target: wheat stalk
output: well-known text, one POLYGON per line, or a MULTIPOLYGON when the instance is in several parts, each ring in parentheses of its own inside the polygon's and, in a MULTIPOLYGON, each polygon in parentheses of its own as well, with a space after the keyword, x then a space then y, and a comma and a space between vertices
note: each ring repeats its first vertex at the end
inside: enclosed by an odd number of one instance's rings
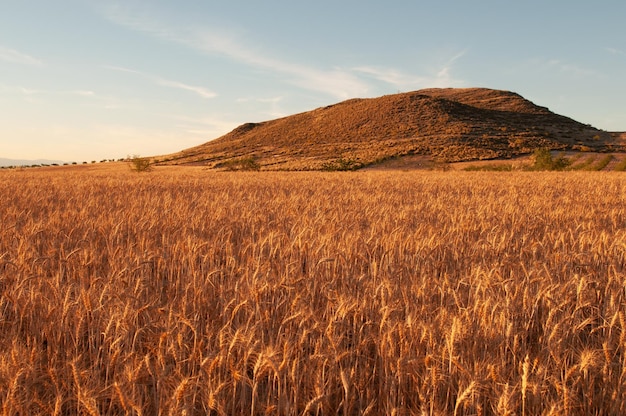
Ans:
POLYGON ((451 172, 376 172, 345 175, 307 172, 223 174, 174 168, 144 176, 111 170, 91 173, 0 172, 0 193, 21 196, 3 201, 0 220, 0 407, 7 414, 137 413, 299 414, 356 413, 383 414, 455 414, 489 412, 533 414, 543 411, 622 414, 626 409, 620 385, 625 371, 626 297, 623 284, 626 238, 623 230, 625 178, 616 174, 544 173, 501 175, 451 172))

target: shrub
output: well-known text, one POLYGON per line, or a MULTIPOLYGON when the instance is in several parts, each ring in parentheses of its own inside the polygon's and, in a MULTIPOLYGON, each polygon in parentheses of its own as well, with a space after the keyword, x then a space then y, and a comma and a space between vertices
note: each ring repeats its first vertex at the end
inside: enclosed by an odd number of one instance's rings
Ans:
POLYGON ((572 166, 571 169, 574 170, 590 170, 592 165, 595 161, 596 160, 596 156, 595 155, 591 155, 583 161, 582 162, 572 166))
POLYGON ((602 170, 613 160, 614 156, 612 154, 608 154, 610 155, 607 155, 591 166, 590 166, 589 170, 597 171, 601 171, 602 170))
POLYGON ((514 169, 513 164, 489 164, 485 165, 470 165, 462 170, 469 171, 513 171, 514 169))
POLYGON ((562 156, 555 158, 554 159, 549 149, 545 148, 541 148, 535 150, 533 154, 534 162, 530 169, 530 170, 541 171, 551 171, 556 170, 558 171, 563 170, 571 164, 570 160, 562 156))
POLYGON ((152 167, 151 162, 149 158, 141 157, 137 155, 134 155, 130 160, 131 165, 131 169, 136 172, 145 172, 150 171, 152 167))
POLYGON ((625 157, 616 165, 615 166, 614 170, 617 171, 626 171, 626 157, 625 157))
POLYGON ((342 157, 334 161, 327 162, 322 165, 322 171, 354 171, 359 169, 363 167, 363 163, 357 161, 352 159, 345 159, 342 157))
POLYGON ((244 157, 230 160, 220 163, 215 166, 218 168, 223 168, 229 171, 258 171, 262 168, 254 156, 248 156, 248 157, 244 157))

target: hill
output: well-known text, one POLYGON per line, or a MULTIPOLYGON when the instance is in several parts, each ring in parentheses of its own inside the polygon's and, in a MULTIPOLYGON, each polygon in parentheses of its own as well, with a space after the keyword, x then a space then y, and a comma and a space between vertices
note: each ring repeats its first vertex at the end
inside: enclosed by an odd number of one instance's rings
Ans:
POLYGON ((525 99, 516 93, 482 88, 463 89, 428 89, 367 99, 352 99, 310 111, 270 121, 243 124, 224 136, 195 147, 160 158, 162 164, 198 164, 216 168, 225 167, 253 161, 264 169, 321 169, 338 163, 345 167, 371 166, 387 159, 422 154, 442 163, 512 157, 530 153, 535 149, 544 147, 554 150, 623 151, 624 136, 603 131, 552 112, 525 99))

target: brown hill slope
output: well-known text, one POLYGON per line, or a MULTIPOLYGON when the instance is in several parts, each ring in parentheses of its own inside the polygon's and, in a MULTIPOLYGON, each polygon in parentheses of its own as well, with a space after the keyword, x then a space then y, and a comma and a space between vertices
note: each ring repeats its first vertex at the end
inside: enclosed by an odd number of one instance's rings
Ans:
POLYGON ((368 99, 353 99, 311 111, 260 123, 246 123, 220 138, 166 157, 162 163, 173 164, 199 164, 219 168, 233 161, 253 158, 265 169, 319 169, 339 159, 360 165, 370 165, 389 158, 420 154, 430 156, 436 160, 450 162, 510 157, 531 152, 536 148, 565 149, 581 148, 597 151, 608 151, 620 147, 617 136, 553 113, 546 108, 540 107, 512 92, 478 88, 464 89, 429 89, 368 99))

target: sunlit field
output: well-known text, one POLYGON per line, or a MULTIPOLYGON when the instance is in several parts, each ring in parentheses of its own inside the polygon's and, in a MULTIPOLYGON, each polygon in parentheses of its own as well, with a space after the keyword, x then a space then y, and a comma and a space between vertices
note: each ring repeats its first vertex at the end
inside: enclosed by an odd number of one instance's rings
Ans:
POLYGON ((61 169, 0 171, 0 413, 8 415, 54 414, 323 415, 399 415, 430 414, 449 415, 626 414, 626 175, 616 172, 465 172, 229 173, 167 167, 140 174, 126 169, 61 169))

